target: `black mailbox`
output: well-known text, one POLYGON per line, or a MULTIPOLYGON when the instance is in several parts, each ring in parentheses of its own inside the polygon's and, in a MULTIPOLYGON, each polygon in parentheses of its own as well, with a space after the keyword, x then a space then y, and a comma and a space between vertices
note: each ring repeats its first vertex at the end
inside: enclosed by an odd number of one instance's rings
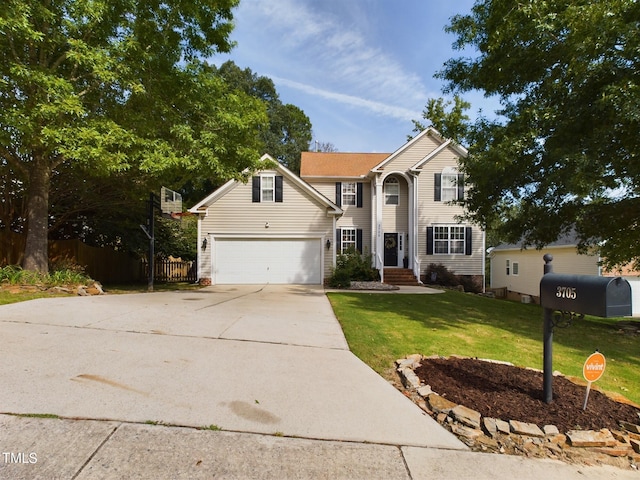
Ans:
POLYGON ((572 312, 602 317, 632 316, 632 302, 631 287, 628 281, 620 277, 607 277, 584 275, 571 275, 548 273, 542 276, 540 284, 540 302, 543 308, 572 312))

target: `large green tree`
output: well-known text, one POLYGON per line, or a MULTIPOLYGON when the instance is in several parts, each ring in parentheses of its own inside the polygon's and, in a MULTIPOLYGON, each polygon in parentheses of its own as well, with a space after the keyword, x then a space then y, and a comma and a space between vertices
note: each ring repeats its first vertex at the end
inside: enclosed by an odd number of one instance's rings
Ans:
POLYGON ((253 132, 265 125, 267 119, 264 104, 240 91, 232 89, 201 59, 230 49, 229 35, 232 29, 232 10, 238 0, 46 0, 3 0, 0 4, 0 159, 3 171, 13 176, 5 181, 25 190, 27 236, 23 266, 30 270, 47 271, 47 234, 49 226, 49 199, 52 177, 67 168, 80 169, 90 176, 110 175, 116 172, 128 172, 127 179, 152 184, 173 175, 210 175, 224 179, 239 177, 245 168, 255 166, 263 147, 253 132))
POLYGON ((282 103, 273 82, 270 78, 258 75, 248 68, 242 69, 232 62, 228 61, 219 67, 218 72, 229 84, 266 103, 269 120, 268 126, 260 131, 260 137, 265 146, 265 151, 295 173, 299 173, 301 152, 308 150, 312 137, 312 127, 311 122, 304 112, 295 105, 282 103))
POLYGON ((412 120, 414 127, 413 132, 418 133, 429 127, 433 127, 446 138, 451 139, 461 145, 466 146, 468 142, 469 131, 471 126, 470 119, 466 111, 470 108, 471 104, 463 99, 456 94, 452 100, 447 100, 443 98, 430 98, 422 113, 422 120, 412 120))
POLYGON ((473 219, 484 225, 499 225, 504 238, 540 247, 573 228, 577 230, 583 246, 598 245, 610 266, 640 259, 640 58, 640 2, 633 0, 553 0, 545 1, 477 0, 469 14, 454 16, 447 30, 458 36, 454 47, 476 49, 477 57, 452 58, 438 75, 447 81, 446 93, 462 93, 477 89, 489 96, 498 96, 503 107, 497 119, 480 118, 474 124, 469 137, 470 156, 461 162, 472 184, 465 201, 473 219))

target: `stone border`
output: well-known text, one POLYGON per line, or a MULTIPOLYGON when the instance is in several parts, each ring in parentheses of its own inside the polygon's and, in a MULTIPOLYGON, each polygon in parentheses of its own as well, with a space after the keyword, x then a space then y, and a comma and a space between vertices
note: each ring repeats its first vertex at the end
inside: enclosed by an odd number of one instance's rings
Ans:
MULTIPOLYGON (((540 426, 512 419, 508 420, 484 417, 478 412, 463 405, 458 405, 432 391, 430 385, 423 385, 414 371, 420 364, 423 359, 436 358, 471 358, 459 356, 443 357, 438 356, 424 357, 419 354, 414 354, 401 359, 396 360, 396 370, 404 387, 404 393, 425 412, 450 431, 474 451, 519 455, 541 458, 551 458, 571 463, 582 463, 589 464, 598 463, 636 470, 640 469, 640 425, 621 422, 621 429, 612 431, 605 429, 598 431, 573 430, 562 435, 555 425, 540 426)), ((514 366, 510 363, 491 360, 474 358, 474 360, 484 361, 514 366)))

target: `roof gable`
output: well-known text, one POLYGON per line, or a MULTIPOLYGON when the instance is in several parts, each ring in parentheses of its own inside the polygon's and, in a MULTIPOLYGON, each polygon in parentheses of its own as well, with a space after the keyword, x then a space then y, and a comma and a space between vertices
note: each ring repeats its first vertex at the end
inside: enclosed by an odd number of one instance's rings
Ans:
POLYGON ((436 140, 440 145, 410 168, 414 170, 421 168, 423 164, 427 162, 432 158, 443 150, 448 147, 453 149, 460 156, 466 157, 468 153, 468 150, 460 145, 449 139, 444 138, 434 127, 428 127, 406 143, 385 159, 371 170, 379 172, 387 165, 392 162, 409 149, 418 143, 426 136, 430 136, 436 139, 436 140))
MULTIPOLYGON (((252 173, 257 173, 267 170, 274 170, 280 174, 291 183, 296 185, 304 191, 319 204, 329 209, 331 214, 341 215, 342 211, 338 206, 284 166, 275 160, 270 155, 266 154, 260 158, 260 162, 264 167, 252 173)), ((239 180, 231 179, 195 205, 188 212, 196 213, 200 213, 239 184, 239 180)))
POLYGON ((334 177, 366 177, 373 168, 390 155, 387 153, 357 153, 335 152, 302 152, 300 174, 301 178, 334 177))

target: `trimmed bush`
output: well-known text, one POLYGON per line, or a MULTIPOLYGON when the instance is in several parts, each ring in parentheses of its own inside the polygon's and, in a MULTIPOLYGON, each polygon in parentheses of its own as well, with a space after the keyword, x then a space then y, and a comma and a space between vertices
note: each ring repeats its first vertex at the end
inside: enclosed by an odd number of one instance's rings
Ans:
POLYGON ((351 248, 337 255, 336 266, 328 283, 332 288, 348 288, 351 281, 379 281, 379 273, 376 269, 372 267, 372 256, 369 254, 361 254, 353 248, 351 248))

